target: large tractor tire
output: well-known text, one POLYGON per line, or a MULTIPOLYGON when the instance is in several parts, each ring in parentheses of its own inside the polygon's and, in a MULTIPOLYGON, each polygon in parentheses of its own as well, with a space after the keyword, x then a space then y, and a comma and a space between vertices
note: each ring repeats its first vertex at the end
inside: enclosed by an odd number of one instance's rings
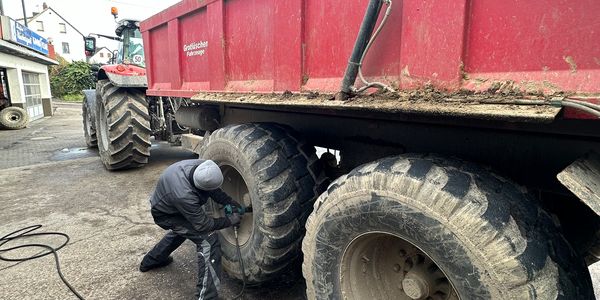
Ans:
MULTIPOLYGON (((239 231, 239 239, 246 277, 249 284, 259 284, 274 279, 300 265, 301 251, 301 242, 305 232, 304 225, 312 209, 314 201, 326 187, 327 182, 315 153, 315 149, 303 141, 289 128, 274 124, 245 124, 230 126, 217 130, 210 135, 200 151, 200 158, 213 160, 219 164, 224 175, 223 190, 235 200, 243 203, 252 211, 244 215, 239 231)), ((239 279, 243 278, 240 268, 234 235, 231 229, 220 230, 223 267, 232 276, 239 279)), ((212 212, 216 215, 222 215, 222 210, 213 202, 212 212)))
POLYGON ((315 203, 315 210, 308 220, 306 237, 303 242, 304 261, 303 272, 307 285, 307 297, 311 299, 593 299, 593 289, 585 264, 563 237, 553 220, 523 188, 480 167, 460 161, 427 156, 405 155, 384 159, 364 165, 337 179, 315 203))
POLYGON ((94 120, 91 110, 88 106, 88 104, 84 101, 82 105, 82 114, 84 134, 85 139, 86 143, 89 148, 96 148, 98 143, 94 120))
POLYGON ((26 127, 29 121, 29 116, 26 110, 22 108, 13 106, 11 107, 6 107, 0 111, 0 125, 5 128, 14 130, 18 129, 22 129, 26 127))
POLYGON ((97 85, 98 96, 96 110, 96 129, 100 158, 108 170, 114 170, 138 167, 145 165, 148 161, 151 145, 150 138, 151 134, 150 123, 150 118, 148 114, 148 105, 143 92, 137 89, 116 87, 107 80, 100 80, 97 85))

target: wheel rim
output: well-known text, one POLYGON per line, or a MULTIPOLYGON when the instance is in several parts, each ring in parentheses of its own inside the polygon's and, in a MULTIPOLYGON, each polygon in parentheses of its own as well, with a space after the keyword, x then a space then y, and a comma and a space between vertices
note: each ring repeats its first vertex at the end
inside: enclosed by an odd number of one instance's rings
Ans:
POLYGON ((19 122, 21 120, 21 116, 19 114, 15 113, 11 113, 8 118, 9 118, 10 121, 14 123, 19 122))
POLYGON ((108 149, 109 142, 108 137, 107 123, 108 121, 107 116, 105 108, 103 104, 99 104, 98 107, 100 115, 99 124, 99 132, 97 132, 97 136, 98 134, 100 138, 100 146, 103 151, 109 150, 108 149))
MULTIPOLYGON (((241 202, 249 211, 244 214, 238 230, 238 240, 241 247, 250 241, 254 227, 253 214, 251 211, 252 207, 252 203, 249 191, 246 183, 239 171, 237 171, 232 165, 222 165, 221 168, 224 179, 222 187, 222 190, 230 196, 234 201, 241 202)), ((228 228, 220 231, 222 236, 231 244, 235 245, 235 235, 232 228, 228 228)), ((213 207, 213 213, 219 216, 223 217, 224 213, 221 205, 215 204, 213 207)))
POLYGON ((409 242, 393 234, 378 232, 370 232, 357 237, 348 246, 343 253, 340 271, 340 285, 344 299, 413 299, 442 300, 459 299, 455 290, 445 274, 433 260, 424 252, 409 242))

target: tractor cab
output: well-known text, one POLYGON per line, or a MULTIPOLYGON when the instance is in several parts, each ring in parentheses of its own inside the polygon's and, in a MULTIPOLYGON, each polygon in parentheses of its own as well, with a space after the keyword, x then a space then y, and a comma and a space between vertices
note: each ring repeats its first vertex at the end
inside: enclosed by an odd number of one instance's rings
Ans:
POLYGON ((101 38, 105 38, 118 41, 118 49, 113 51, 112 59, 106 64, 99 66, 97 72, 94 72, 95 76, 98 81, 106 79, 110 80, 111 84, 120 87, 145 88, 147 85, 145 66, 145 59, 143 43, 138 20, 126 19, 118 19, 118 10, 113 7, 110 12, 114 15, 117 26, 115 32, 115 36, 110 36, 94 33, 89 36, 84 38, 86 55, 90 57, 96 52, 96 39, 93 35, 101 38))
POLYGON ((142 37, 139 27, 139 21, 123 19, 125 20, 120 20, 114 33, 120 38, 118 50, 117 61, 115 61, 119 64, 135 65, 144 68, 145 66, 145 61, 142 37))
POLYGON ((101 34, 93 33, 84 38, 86 56, 90 57, 94 55, 96 51, 96 37, 105 38, 118 41, 118 48, 113 55, 114 59, 108 64, 131 65, 141 68, 145 68, 145 60, 142 36, 140 30, 140 23, 138 20, 126 19, 118 19, 118 11, 116 7, 111 7, 111 13, 114 17, 117 24, 115 32, 116 36, 109 36, 101 34))

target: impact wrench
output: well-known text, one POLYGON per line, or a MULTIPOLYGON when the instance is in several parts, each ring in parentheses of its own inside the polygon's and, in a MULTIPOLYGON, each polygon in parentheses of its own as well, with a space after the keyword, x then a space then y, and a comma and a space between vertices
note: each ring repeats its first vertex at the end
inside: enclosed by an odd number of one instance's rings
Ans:
MULTIPOLYGON (((233 226, 234 235, 235 239, 237 252, 239 261, 240 269, 242 273, 243 283, 242 288, 239 294, 235 295, 233 299, 238 299, 242 298, 245 290, 246 282, 246 277, 243 260, 241 254, 239 242, 238 233, 239 226, 235 225, 237 226, 233 226)), ((233 214, 234 207, 228 204, 224 207, 225 215, 229 215, 233 214)), ((243 215, 247 210, 243 207, 237 207, 239 215, 243 215)))

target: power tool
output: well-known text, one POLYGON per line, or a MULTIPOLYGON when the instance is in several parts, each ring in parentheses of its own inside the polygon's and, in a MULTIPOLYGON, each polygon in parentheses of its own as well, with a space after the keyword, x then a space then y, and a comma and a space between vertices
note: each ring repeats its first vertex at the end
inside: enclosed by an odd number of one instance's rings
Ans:
POLYGON ((238 213, 239 215, 243 216, 246 212, 246 207, 245 207, 242 205, 238 206, 234 206, 230 204, 226 204, 228 205, 225 205, 223 209, 224 209, 225 214, 228 216, 234 213, 234 211, 238 213))

